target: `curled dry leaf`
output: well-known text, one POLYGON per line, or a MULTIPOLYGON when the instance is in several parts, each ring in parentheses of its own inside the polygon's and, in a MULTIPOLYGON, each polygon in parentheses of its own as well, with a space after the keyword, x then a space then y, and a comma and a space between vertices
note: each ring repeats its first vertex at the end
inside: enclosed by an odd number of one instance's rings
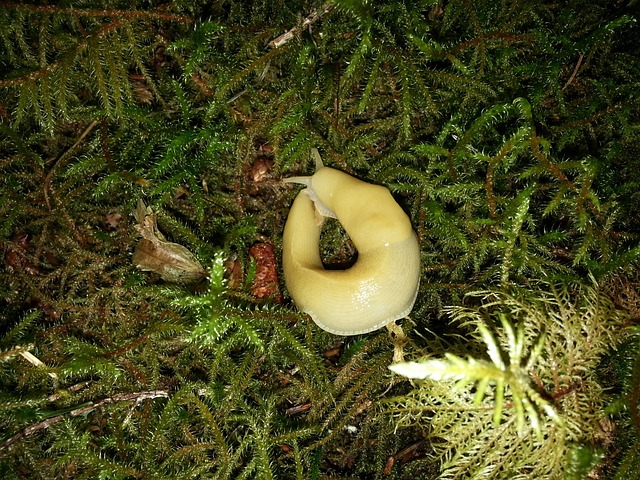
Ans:
POLYGON ((242 288, 244 281, 244 275, 241 263, 237 257, 234 256, 229 258, 225 262, 225 277, 227 280, 227 285, 229 289, 234 290, 238 290, 242 288))
POLYGON ((249 252, 256 262, 256 270, 251 289, 252 295, 258 298, 273 298, 279 303, 283 300, 279 289, 279 285, 277 269, 277 264, 274 247, 267 243, 258 243, 251 247, 249 252))
POLYGON ((266 157, 260 156, 254 162, 251 169, 251 174, 252 178, 255 183, 259 183, 265 181, 268 177, 271 170, 273 166, 273 161, 266 157))
POLYGON ((154 99, 154 95, 145 78, 144 75, 136 74, 130 74, 129 78, 132 88, 134 94, 139 103, 146 105, 150 105, 154 99))
POLYGON ((141 234, 142 238, 138 243, 133 255, 133 263, 142 270, 155 272, 160 275, 163 280, 174 283, 182 283, 186 284, 195 283, 202 279, 206 273, 202 266, 191 252, 183 246, 172 242, 168 242, 157 228, 156 216, 150 207, 146 206, 142 200, 138 200, 138 204, 134 215, 138 223, 135 228, 141 234))
POLYGON ((9 243, 4 258, 6 265, 11 272, 19 272, 34 276, 42 274, 41 270, 30 260, 27 254, 27 250, 30 240, 29 234, 21 233, 16 236, 13 242, 9 243))
POLYGON ((247 181, 246 188, 246 193, 251 196, 256 197, 262 197, 270 194, 268 189, 271 184, 271 174, 273 167, 273 160, 265 156, 259 156, 253 160, 252 164, 246 166, 245 179, 247 181))
POLYGON ((291 407, 285 410, 285 414, 290 415, 297 415, 305 412, 312 408, 312 403, 304 403, 306 404, 302 404, 291 407))
POLYGON ((122 220, 122 215, 118 213, 110 213, 106 215, 104 224, 106 228, 112 230, 116 229, 119 225, 121 220, 122 220))

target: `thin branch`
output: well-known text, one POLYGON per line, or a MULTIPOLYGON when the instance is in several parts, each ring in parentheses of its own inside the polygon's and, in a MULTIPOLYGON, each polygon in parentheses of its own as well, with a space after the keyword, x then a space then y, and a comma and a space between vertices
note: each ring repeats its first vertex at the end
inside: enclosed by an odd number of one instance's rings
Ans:
POLYGON ((48 193, 51 189, 51 185, 53 174, 57 167, 61 164, 62 160, 69 156, 80 144, 84 139, 93 129, 97 124, 99 120, 93 120, 85 129, 81 134, 73 145, 59 156, 55 161, 53 166, 47 174, 45 178, 44 185, 44 195, 47 206, 51 209, 51 204, 48 193))
MULTIPOLYGON (((58 58, 58 59, 40 69, 19 77, 7 80, 0 80, 0 88, 23 84, 23 83, 36 80, 45 76, 58 68, 62 62, 62 58, 58 58)), ((78 52, 86 46, 92 38, 97 38, 105 35, 127 24, 129 22, 125 20, 118 20, 110 23, 102 27, 94 33, 86 36, 75 46, 75 52, 78 52)))
POLYGON ((309 27, 323 16, 334 8, 334 5, 330 3, 325 3, 322 7, 311 12, 311 15, 307 16, 301 24, 290 29, 270 42, 267 46, 275 48, 281 47, 291 40, 297 33, 305 28, 309 27))
POLYGON ((569 180, 559 167, 553 164, 540 149, 539 141, 539 137, 536 136, 534 132, 531 138, 530 143, 532 152, 535 158, 549 170, 554 176, 568 187, 573 190, 577 190, 577 186, 573 182, 569 180))
POLYGON ((563 91, 572 83, 576 76, 580 67, 584 57, 584 53, 580 53, 577 63, 570 77, 565 84, 562 89, 563 91))
POLYGON ((588 126, 593 123, 599 120, 600 118, 609 114, 624 107, 626 103, 619 103, 598 112, 588 117, 582 119, 576 120, 560 125, 556 127, 558 131, 563 131, 577 127, 588 126))
MULTIPOLYGON (((76 16, 99 16, 117 19, 105 25, 95 32, 87 35, 76 45, 75 51, 78 52, 87 45, 90 39, 100 37, 129 23, 131 20, 141 18, 152 18, 185 23, 193 23, 193 19, 188 17, 162 13, 157 11, 146 12, 119 10, 86 10, 71 8, 54 7, 56 6, 20 4, 9 2, 0 2, 0 7, 39 12, 56 13, 61 13, 76 16)), ((16 78, 5 80, 0 80, 0 87, 5 87, 22 84, 28 81, 32 81, 45 76, 59 67, 61 63, 61 59, 59 59, 38 70, 16 78)))
POLYGON ((55 416, 30 426, 6 440, 0 444, 0 452, 11 448, 13 444, 41 430, 48 428, 64 419, 67 415, 71 417, 77 417, 88 413, 96 409, 106 405, 120 402, 133 401, 139 403, 147 399, 164 398, 168 398, 169 394, 166 390, 152 390, 132 393, 118 394, 88 405, 82 406, 67 413, 55 416))
POLYGON ((633 381, 631 391, 629 395, 629 407, 630 409, 632 422, 637 432, 640 433, 640 357, 637 357, 635 363, 633 373, 633 381))
POLYGON ((75 16, 104 17, 119 18, 148 18, 187 23, 193 22, 192 18, 184 16, 153 11, 146 12, 142 11, 114 10, 83 9, 59 7, 47 5, 37 5, 9 2, 0 2, 0 7, 37 12, 50 13, 60 13, 75 16))
POLYGON ((486 42, 485 33, 482 28, 479 21, 475 11, 474 4, 469 0, 465 0, 466 5, 468 14, 474 27, 475 32, 477 33, 479 42, 478 43, 480 50, 480 56, 481 60, 480 65, 480 75, 483 75, 486 62, 486 48, 487 50, 486 42))
POLYGON ((494 176, 495 168, 499 160, 495 157, 490 160, 487 169, 485 184, 485 188, 487 193, 487 197, 489 206, 489 216, 492 220, 496 218, 496 201, 493 188, 494 184, 494 176))
MULTIPOLYGON (((50 211, 52 210, 52 204, 49 197, 49 192, 56 194, 52 186, 52 180, 54 172, 60 165, 81 143, 84 139, 93 129, 97 124, 99 120, 93 120, 85 129, 74 144, 56 159, 55 163, 45 177, 43 188, 45 201, 50 211)), ((67 222, 73 232, 76 239, 80 244, 85 243, 82 235, 75 224, 75 223, 64 207, 58 202, 56 202, 67 222)))
POLYGON ((487 34, 481 37, 474 38, 459 44, 450 50, 449 53, 454 55, 469 48, 482 43, 483 42, 493 40, 501 40, 505 46, 512 43, 523 42, 531 44, 535 38, 530 34, 512 34, 501 32, 494 32, 496 33, 487 34))

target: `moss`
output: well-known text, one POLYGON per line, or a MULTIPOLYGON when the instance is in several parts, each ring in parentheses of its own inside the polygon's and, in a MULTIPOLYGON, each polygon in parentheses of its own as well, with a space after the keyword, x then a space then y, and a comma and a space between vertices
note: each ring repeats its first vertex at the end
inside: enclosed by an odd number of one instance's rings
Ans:
MULTIPOLYGON (((0 271, 0 469, 3 478, 369 478, 435 478, 465 466, 465 453, 450 456, 443 471, 437 455, 450 450, 434 440, 429 424, 402 428, 381 407, 388 398, 412 398, 411 387, 388 373, 394 343, 384 331, 347 339, 323 332, 295 309, 283 286, 267 300, 251 295, 258 268, 248 251, 254 243, 269 243, 278 253, 285 218, 295 191, 279 184, 280 177, 311 172, 310 148, 319 148, 326 163, 369 181, 387 185, 412 220, 421 243, 424 275, 411 321, 404 321, 407 358, 416 358, 425 351, 487 360, 480 341, 459 325, 445 322, 447 308, 470 307, 468 291, 523 291, 533 303, 547 297, 534 287, 543 279, 575 293, 575 306, 592 298, 573 286, 595 279, 627 317, 581 368, 591 387, 580 402, 617 427, 598 440, 592 434, 557 443, 552 457, 574 477, 621 478, 637 466, 637 372, 624 366, 637 356, 632 303, 637 295, 639 144, 637 80, 640 76, 636 2, 440 1, 288 1, 154 2, 105 0, 37 3, 2 2, 0 12, 0 235, 4 263, 0 271), (137 270, 131 257, 139 238, 133 213, 139 198, 152 208, 166 241, 184 246, 207 268, 209 280, 193 285, 169 285, 156 273, 137 270), (601 356, 616 376, 615 388, 603 389, 601 356), (623 355, 608 352, 623 340, 623 355)), ((326 249, 345 258, 343 231, 335 225, 322 234, 326 249)), ((516 460, 486 465, 490 479, 517 469, 516 460)), ((461 391, 436 396, 431 403, 461 402, 461 391)), ((473 428, 496 433, 493 414, 473 428)), ((493 338, 502 339, 507 331, 500 323, 491 326, 493 338)), ((481 399, 493 413, 496 400, 490 394, 481 399)), ((525 442, 514 428, 503 439, 525 442)), ((525 351, 535 347, 535 338, 525 335, 525 351)), ((540 413, 543 436, 548 422, 540 413)))

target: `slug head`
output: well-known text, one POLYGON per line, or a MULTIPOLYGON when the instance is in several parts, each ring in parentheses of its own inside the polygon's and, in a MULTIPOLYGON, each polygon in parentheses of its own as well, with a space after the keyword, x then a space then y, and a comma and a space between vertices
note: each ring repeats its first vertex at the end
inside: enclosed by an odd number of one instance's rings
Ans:
POLYGON ((357 246, 380 245, 395 243, 403 240, 412 235, 413 231, 409 218, 393 198, 387 188, 361 181, 343 172, 327 167, 322 167, 310 179, 308 185, 309 195, 318 210, 324 215, 323 210, 328 210, 336 216, 349 235, 357 246))
POLYGON ((313 148, 312 152, 316 162, 316 172, 311 176, 302 176, 283 179, 284 183, 297 183, 305 185, 307 194, 314 204, 317 213, 323 217, 338 218, 343 227, 360 250, 369 246, 391 244, 408 238, 413 232, 411 224, 407 216, 391 195, 387 188, 362 181, 343 172, 323 165, 317 150, 313 148))
POLYGON ((306 191, 309 197, 313 202, 317 212, 324 217, 338 218, 337 217, 334 211, 323 203, 318 196, 315 191, 312 185, 312 176, 299 176, 297 177, 292 177, 286 178, 281 181, 284 183, 294 183, 306 185, 307 187, 306 191))

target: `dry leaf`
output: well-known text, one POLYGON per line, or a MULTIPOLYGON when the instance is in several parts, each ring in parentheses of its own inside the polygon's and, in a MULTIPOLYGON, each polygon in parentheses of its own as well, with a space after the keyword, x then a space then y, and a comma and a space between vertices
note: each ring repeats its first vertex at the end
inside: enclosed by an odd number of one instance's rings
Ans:
POLYGON ((297 405, 293 407, 289 408, 285 410, 285 414, 290 415, 297 415, 305 412, 312 408, 312 403, 304 403, 306 404, 297 405))
POLYGON ((120 222, 122 218, 122 215, 118 213, 110 213, 106 215, 105 220, 105 226, 110 229, 116 229, 119 225, 120 222))
POLYGON ((135 228, 143 237, 138 243, 133 255, 133 263, 142 270, 155 272, 160 275, 163 280, 174 283, 195 283, 203 278, 206 273, 204 269, 193 254, 185 247, 176 243, 168 242, 157 228, 156 217, 151 208, 146 206, 142 200, 138 200, 138 204, 134 215, 138 223, 135 228))
POLYGON ((137 100, 141 103, 146 105, 150 105, 153 101, 154 97, 152 90, 148 87, 147 81, 143 75, 135 74, 130 74, 129 78, 132 88, 132 90, 137 100))
POLYGON ((268 177, 271 170, 273 166, 273 161, 265 157, 258 157, 254 162, 251 169, 251 176, 254 182, 257 183, 264 182, 268 177))
POLYGON ((32 263, 27 254, 27 249, 29 245, 30 241, 29 235, 23 233, 16 236, 14 240, 9 244, 4 257, 5 262, 10 272, 16 271, 21 273, 25 273, 29 275, 41 275, 42 273, 38 267, 32 263))
POLYGON ((279 285, 277 269, 277 262, 273 246, 267 243, 258 243, 251 247, 249 252, 256 262, 256 270, 251 289, 252 295, 258 298, 274 298, 278 303, 282 303, 282 296, 279 289, 279 285))
POLYGON ((241 263, 237 257, 234 256, 229 258, 225 262, 225 277, 227 280, 227 285, 229 289, 234 290, 239 290, 242 288, 244 281, 244 275, 241 263))

